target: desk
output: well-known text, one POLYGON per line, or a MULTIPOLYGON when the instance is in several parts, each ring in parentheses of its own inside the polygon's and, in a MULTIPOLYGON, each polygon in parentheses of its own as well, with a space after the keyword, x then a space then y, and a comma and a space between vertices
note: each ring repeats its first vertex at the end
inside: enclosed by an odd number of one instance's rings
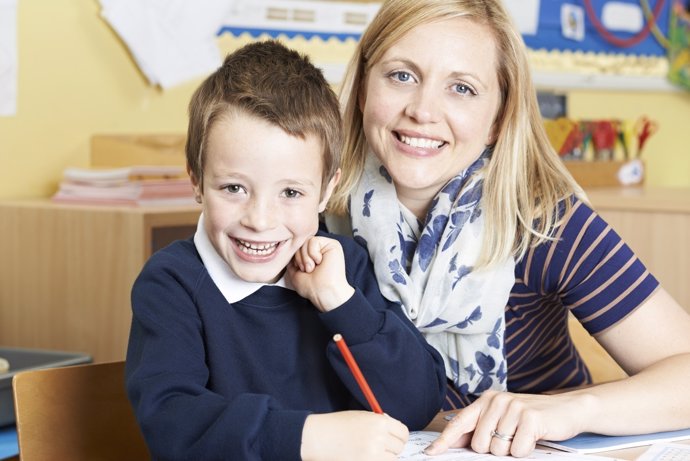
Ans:
POLYGON ((151 253, 175 239, 190 237, 194 232, 201 208, 197 206, 173 207, 169 206, 137 207, 54 204, 46 199, 0 201, 0 337, 3 345, 18 347, 84 352, 90 354, 95 362, 124 360, 131 319, 130 291, 133 282, 151 253))

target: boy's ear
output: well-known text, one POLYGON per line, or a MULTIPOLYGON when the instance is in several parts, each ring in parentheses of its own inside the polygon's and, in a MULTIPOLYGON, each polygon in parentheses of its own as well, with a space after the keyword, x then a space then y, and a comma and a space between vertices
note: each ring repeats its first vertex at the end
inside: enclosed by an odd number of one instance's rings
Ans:
POLYGON ((339 167, 331 178, 324 192, 319 205, 319 213, 324 211, 329 200, 332 194, 340 179, 341 175, 341 170, 339 167))
POLYGON ((202 193, 200 185, 198 179, 191 170, 188 164, 186 169, 189 176, 192 184, 195 197, 200 198, 202 195, 202 193))

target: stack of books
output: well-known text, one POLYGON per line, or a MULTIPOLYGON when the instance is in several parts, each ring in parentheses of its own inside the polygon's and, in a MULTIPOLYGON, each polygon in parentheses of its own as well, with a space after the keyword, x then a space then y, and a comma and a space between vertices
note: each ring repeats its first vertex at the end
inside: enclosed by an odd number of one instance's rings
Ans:
POLYGON ((52 200, 56 202, 69 203, 140 206, 157 205, 186 205, 195 203, 193 187, 184 167, 172 166, 133 166, 118 168, 66 168, 57 192, 53 195, 52 200))

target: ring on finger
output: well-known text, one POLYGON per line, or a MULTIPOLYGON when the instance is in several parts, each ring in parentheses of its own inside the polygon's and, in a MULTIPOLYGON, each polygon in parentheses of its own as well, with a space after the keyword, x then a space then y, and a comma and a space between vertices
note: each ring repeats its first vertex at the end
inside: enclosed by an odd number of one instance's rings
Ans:
POLYGON ((514 436, 512 435, 506 435, 499 432, 495 430, 491 430, 491 437, 501 439, 499 440, 507 441, 509 442, 513 440, 514 436))

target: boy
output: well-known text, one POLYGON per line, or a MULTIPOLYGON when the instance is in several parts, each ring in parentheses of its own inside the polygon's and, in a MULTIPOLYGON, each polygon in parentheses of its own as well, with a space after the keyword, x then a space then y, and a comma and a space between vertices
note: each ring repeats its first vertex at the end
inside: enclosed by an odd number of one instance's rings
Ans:
POLYGON ((341 133, 338 101, 322 75, 306 58, 273 41, 250 44, 227 56, 223 66, 203 82, 192 97, 186 151, 189 174, 203 209, 194 239, 179 241, 151 256, 132 289, 133 318, 127 355, 127 391, 153 458, 168 459, 328 459, 396 459, 407 438, 407 429, 422 429, 438 411, 444 396, 445 382, 443 362, 396 305, 383 299, 365 251, 351 240, 318 232, 318 218, 338 180, 341 133), (344 336, 386 415, 371 413, 362 394, 332 339, 335 332, 344 336))

